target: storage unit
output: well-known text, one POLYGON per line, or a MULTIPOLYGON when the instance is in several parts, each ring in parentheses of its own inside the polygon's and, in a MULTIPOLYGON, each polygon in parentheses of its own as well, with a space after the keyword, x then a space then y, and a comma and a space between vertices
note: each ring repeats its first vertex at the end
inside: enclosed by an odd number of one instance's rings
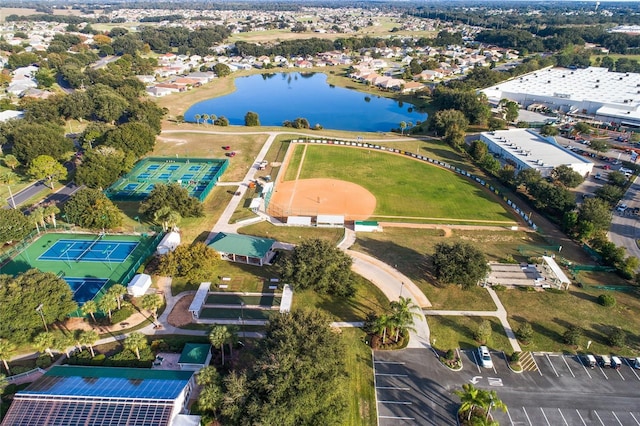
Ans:
POLYGON ((128 294, 132 296, 137 297, 144 295, 152 284, 151 276, 146 274, 136 274, 127 286, 127 290, 128 294))

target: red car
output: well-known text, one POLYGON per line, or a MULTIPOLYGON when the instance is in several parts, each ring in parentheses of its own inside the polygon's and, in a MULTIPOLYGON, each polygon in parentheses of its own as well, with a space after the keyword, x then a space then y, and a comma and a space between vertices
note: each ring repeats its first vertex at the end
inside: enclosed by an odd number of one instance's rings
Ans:
POLYGON ((223 146, 222 149, 227 151, 231 149, 231 147, 229 146, 223 146))

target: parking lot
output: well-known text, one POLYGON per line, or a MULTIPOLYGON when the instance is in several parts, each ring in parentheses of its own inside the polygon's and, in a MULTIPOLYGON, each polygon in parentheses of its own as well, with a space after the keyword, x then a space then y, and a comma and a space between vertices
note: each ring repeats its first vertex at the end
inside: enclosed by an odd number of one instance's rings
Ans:
POLYGON ((512 372, 503 353, 492 351, 493 368, 483 368, 479 366, 477 352, 473 350, 460 351, 464 368, 459 372, 454 372, 440 364, 433 352, 422 349, 415 349, 392 352, 376 352, 374 361, 380 425, 438 425, 455 424, 455 415, 460 400, 452 393, 466 383, 473 383, 479 388, 496 390, 497 394, 508 407, 508 411, 494 413, 494 418, 502 425, 640 425, 640 370, 633 369, 625 358, 620 369, 589 367, 585 360, 576 356, 557 354, 533 354, 538 370, 519 373, 512 372))

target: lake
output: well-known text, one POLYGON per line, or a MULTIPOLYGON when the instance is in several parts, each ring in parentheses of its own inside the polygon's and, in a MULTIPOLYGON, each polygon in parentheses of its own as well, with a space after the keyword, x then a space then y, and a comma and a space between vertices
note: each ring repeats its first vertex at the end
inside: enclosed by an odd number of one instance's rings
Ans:
POLYGON ((188 109, 184 115, 186 121, 195 122, 195 114, 204 114, 228 117, 230 125, 244 125, 245 114, 249 111, 257 112, 262 126, 281 126, 285 120, 293 121, 297 118, 306 118, 312 127, 319 123, 323 128, 353 131, 387 132, 394 128, 398 128, 401 121, 416 123, 427 119, 427 114, 413 111, 413 105, 386 98, 339 87, 332 86, 327 83, 327 76, 322 73, 293 73, 282 73, 259 74, 235 79, 236 91, 228 95, 199 102, 188 109))

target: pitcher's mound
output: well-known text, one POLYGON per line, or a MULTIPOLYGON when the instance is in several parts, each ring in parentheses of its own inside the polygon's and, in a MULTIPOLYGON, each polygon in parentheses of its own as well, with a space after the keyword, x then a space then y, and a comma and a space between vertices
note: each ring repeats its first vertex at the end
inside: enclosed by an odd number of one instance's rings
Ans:
POLYGON ((304 179, 294 181, 280 182, 276 184, 268 210, 269 214, 276 217, 299 216, 336 215, 344 215, 346 220, 364 220, 372 215, 376 206, 376 199, 370 192, 361 186, 353 183, 334 179, 304 179))

